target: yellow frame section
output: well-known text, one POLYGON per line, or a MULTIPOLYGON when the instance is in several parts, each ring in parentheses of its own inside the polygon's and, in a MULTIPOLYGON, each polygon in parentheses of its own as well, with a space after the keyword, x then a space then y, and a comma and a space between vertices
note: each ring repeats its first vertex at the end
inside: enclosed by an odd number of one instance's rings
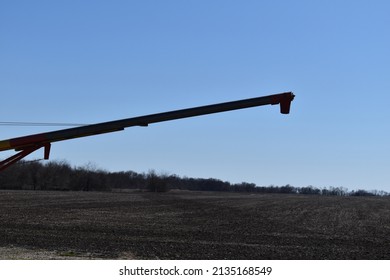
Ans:
POLYGON ((4 141, 0 141, 0 151, 2 151, 12 149, 11 144, 10 146, 10 141, 6 140, 2 140, 4 141))

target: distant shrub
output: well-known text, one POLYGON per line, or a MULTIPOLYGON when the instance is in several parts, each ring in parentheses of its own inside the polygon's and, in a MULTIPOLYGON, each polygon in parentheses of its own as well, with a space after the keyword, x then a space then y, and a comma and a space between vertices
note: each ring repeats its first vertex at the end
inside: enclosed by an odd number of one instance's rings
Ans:
POLYGON ((300 194, 317 195, 321 194, 321 190, 312 186, 308 186, 306 187, 298 188, 298 193, 300 194))
POLYGON ((151 192, 167 192, 169 191, 168 182, 168 176, 165 174, 163 174, 157 175, 155 171, 154 170, 150 170, 146 177, 146 182, 147 190, 151 192))
POLYGON ((374 196, 375 194, 371 192, 369 192, 365 190, 359 189, 359 190, 351 192, 350 195, 353 196, 374 196))

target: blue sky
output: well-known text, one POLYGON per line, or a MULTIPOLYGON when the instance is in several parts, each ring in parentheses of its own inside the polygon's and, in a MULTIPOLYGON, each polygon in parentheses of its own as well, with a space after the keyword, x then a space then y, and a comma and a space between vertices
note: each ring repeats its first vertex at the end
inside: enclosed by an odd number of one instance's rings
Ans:
MULTIPOLYGON (((252 182, 258 185, 283 185, 357 188, 390 190, 389 108, 390 102, 390 31, 390 3, 385 1, 86 1, 15 1, 0 2, 0 90, 2 98, 0 121, 65 122, 92 123, 289 91, 296 93, 290 115, 281 115, 275 105, 151 125, 147 128, 130 128, 121 132, 55 143, 52 148, 51 159, 64 159, 77 166, 92 162, 101 169, 146 172, 151 169, 182 176, 216 178, 233 182, 252 182)), ((0 126, 0 140, 60 128, 54 127, 18 127, 0 126)), ((28 158, 40 158, 42 152, 36 152, 28 158)), ((5 152, 0 156, 5 157, 12 153, 5 152)))

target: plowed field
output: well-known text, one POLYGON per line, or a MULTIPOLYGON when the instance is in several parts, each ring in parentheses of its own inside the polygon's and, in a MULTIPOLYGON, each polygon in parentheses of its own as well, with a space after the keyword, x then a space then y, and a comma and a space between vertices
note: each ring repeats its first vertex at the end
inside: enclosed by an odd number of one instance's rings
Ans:
POLYGON ((68 258, 83 259, 87 258, 120 259, 132 258, 139 259, 390 259, 390 197, 335 197, 271 194, 251 194, 175 191, 160 194, 140 192, 76 192, 4 191, 0 192, 0 259, 19 259, 30 258, 59 259, 68 258))

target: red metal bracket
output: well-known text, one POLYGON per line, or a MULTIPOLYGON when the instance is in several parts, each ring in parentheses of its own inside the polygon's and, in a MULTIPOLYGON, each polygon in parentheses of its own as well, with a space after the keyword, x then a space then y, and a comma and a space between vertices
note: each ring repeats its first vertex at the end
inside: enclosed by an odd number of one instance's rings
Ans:
POLYGON ((0 171, 5 169, 12 165, 13 164, 27 156, 37 150, 43 147, 45 148, 44 157, 46 159, 50 158, 49 157, 50 149, 50 143, 49 143, 42 146, 34 146, 27 148, 12 156, 0 162, 0 171))
POLYGON ((44 159, 47 160, 49 159, 51 144, 52 143, 48 143, 44 145, 44 159))

